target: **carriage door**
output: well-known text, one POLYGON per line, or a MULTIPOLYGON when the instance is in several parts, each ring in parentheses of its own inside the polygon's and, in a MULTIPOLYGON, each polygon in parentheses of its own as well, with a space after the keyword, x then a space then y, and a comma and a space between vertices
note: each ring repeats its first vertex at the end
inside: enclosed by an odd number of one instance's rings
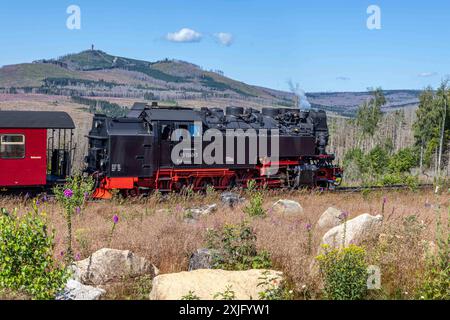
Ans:
POLYGON ((171 136, 173 129, 173 123, 161 121, 159 124, 159 163, 160 167, 172 167, 171 156, 172 144, 171 140, 171 136))

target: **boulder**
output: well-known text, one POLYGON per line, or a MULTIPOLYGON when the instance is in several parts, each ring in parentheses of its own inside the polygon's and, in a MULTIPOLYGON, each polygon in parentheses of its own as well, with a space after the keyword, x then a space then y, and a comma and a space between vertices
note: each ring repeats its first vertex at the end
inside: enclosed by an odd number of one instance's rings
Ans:
POLYGON ((187 209, 185 212, 185 217, 189 219, 197 219, 201 217, 201 216, 208 215, 216 211, 217 209, 217 204, 210 204, 212 205, 207 205, 202 207, 196 208, 187 209))
POLYGON ((245 198, 241 197, 239 194, 232 192, 225 192, 221 194, 221 200, 223 204, 229 206, 229 207, 233 207, 236 205, 245 201, 245 198))
POLYGON ((210 249, 202 248, 203 249, 198 249, 196 252, 191 255, 189 262, 189 271, 200 269, 211 269, 212 267, 212 253, 210 249))
POLYGON ((342 213, 342 211, 333 207, 329 207, 320 217, 317 223, 318 227, 324 229, 329 229, 334 227, 340 225, 342 221, 340 217, 342 213))
POLYGON ((153 278, 160 272, 157 268, 144 258, 137 256, 130 251, 126 250, 120 250, 104 248, 95 252, 88 258, 74 263, 73 268, 73 278, 81 283, 91 285, 97 285, 104 284, 112 280, 119 279, 123 277, 133 277, 150 274, 153 278))
POLYGON ((56 300, 99 300, 106 292, 105 290, 85 285, 73 279, 69 279, 63 291, 56 296, 56 300))
POLYGON ((298 202, 291 200, 280 199, 272 205, 272 210, 277 213, 290 214, 302 214, 304 211, 302 207, 298 202))
POLYGON ((373 216, 366 213, 349 220, 347 222, 333 228, 326 232, 322 239, 322 243, 334 247, 341 247, 342 245, 347 246, 351 243, 356 245, 367 239, 374 237, 378 237, 383 219, 381 215, 373 216), (345 243, 344 240, 344 229, 345 231, 345 243))
MULTIPOLYGON (((237 300, 259 299, 259 293, 264 291, 268 288, 264 286, 258 286, 262 281, 261 277, 264 277, 264 270, 230 271, 209 269, 209 270, 202 269, 188 272, 184 272, 160 275, 153 279, 152 288, 150 295, 150 300, 179 300, 191 291, 202 300, 213 300, 216 293, 222 293, 230 286, 230 290, 234 292, 235 298, 237 300)), ((282 273, 277 271, 267 270, 267 277, 274 280, 271 281, 275 288, 279 286, 282 279, 282 273)))

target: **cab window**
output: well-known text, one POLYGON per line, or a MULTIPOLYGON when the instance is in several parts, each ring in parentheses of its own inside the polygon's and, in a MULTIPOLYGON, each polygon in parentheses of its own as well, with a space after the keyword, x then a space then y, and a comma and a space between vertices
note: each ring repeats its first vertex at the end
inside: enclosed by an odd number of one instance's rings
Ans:
POLYGON ((6 135, 0 135, 0 159, 20 159, 25 158, 25 139, 24 135, 8 134, 6 135))

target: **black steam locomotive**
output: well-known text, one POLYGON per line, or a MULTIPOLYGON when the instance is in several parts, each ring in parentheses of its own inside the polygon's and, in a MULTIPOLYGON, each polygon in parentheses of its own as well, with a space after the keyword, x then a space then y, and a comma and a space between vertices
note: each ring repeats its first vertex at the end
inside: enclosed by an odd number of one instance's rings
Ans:
POLYGON ((160 107, 156 103, 148 104, 136 103, 126 117, 110 118, 103 115, 95 115, 92 128, 88 136, 89 142, 89 151, 86 157, 87 172, 96 178, 97 186, 94 194, 95 198, 110 198, 113 190, 119 190, 129 195, 137 195, 155 190, 164 191, 176 191, 188 187, 198 190, 204 189, 210 186, 216 189, 225 189, 236 186, 245 187, 250 180, 254 180, 258 185, 275 188, 296 188, 304 186, 328 188, 338 185, 341 178, 341 169, 333 165, 334 156, 326 153, 328 138, 327 118, 324 111, 264 108, 260 110, 238 107, 196 109, 173 107, 160 107))

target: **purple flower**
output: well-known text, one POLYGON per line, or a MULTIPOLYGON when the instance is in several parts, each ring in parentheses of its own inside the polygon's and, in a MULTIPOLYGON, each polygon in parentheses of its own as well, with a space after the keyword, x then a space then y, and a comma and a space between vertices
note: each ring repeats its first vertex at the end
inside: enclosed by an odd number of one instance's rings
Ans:
POLYGON ((75 260, 78 261, 79 261, 81 257, 80 253, 77 253, 75 256, 75 260))
POLYGON ((80 207, 76 207, 75 210, 77 214, 80 214, 81 210, 81 208, 80 207))
POLYGON ((312 227, 312 224, 308 223, 307 223, 305 227, 308 232, 311 231, 312 227))
POLYGON ((89 196, 89 193, 88 192, 84 192, 84 199, 87 200, 88 200, 89 196))
POLYGON ((387 200, 387 197, 383 197, 383 204, 386 204, 387 200))
POLYGON ((39 206, 40 205, 40 201, 38 200, 36 200, 36 206, 39 206))
POLYGON ((73 195, 73 191, 70 189, 66 189, 65 191, 64 189, 64 193, 63 191, 65 197, 67 198, 71 198, 73 195))
POLYGON ((348 215, 348 212, 343 211, 343 213, 342 211, 338 218, 341 220, 343 220, 347 219, 348 215))
POLYGON ((119 220, 119 219, 118 215, 115 215, 114 214, 113 219, 114 224, 117 224, 119 220))
POLYGON ((64 251, 61 251, 60 254, 61 257, 65 256, 64 255, 64 251))

